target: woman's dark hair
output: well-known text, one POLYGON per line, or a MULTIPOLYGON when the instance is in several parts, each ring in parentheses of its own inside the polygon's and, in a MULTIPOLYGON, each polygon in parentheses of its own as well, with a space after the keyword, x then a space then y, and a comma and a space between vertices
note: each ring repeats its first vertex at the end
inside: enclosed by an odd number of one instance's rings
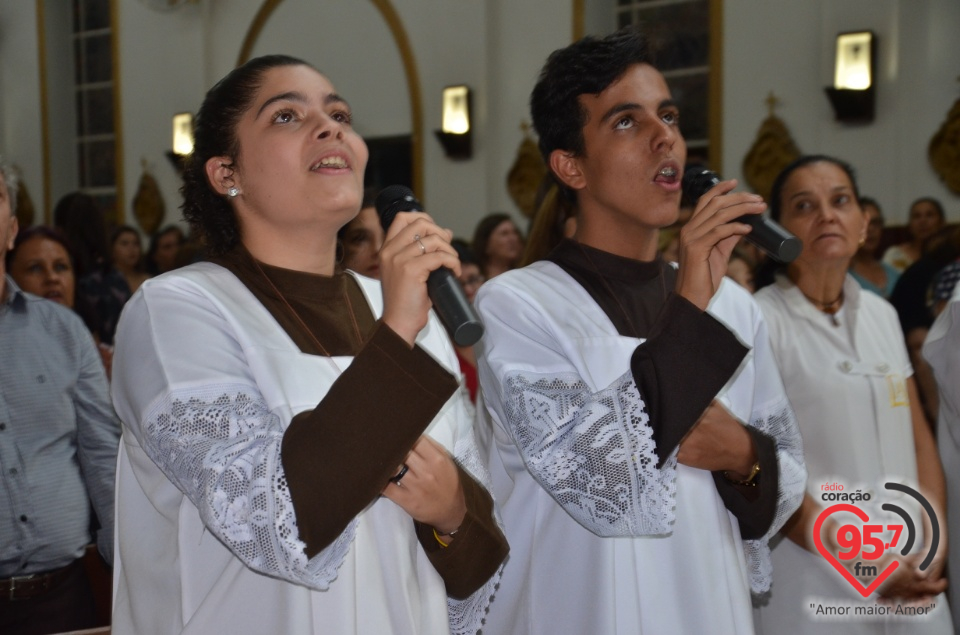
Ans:
POLYGON ((577 208, 576 203, 560 193, 560 186, 549 173, 542 181, 537 193, 535 211, 530 223, 523 255, 519 266, 524 266, 546 258, 549 254, 565 237, 566 224, 569 219, 576 216, 577 208))
POLYGON ((502 212, 496 212, 486 216, 480 220, 476 227, 471 245, 477 262, 480 266, 482 271, 486 273, 489 257, 486 253, 490 237, 496 228, 505 221, 514 222, 512 218, 509 214, 502 212))
POLYGON ((479 266, 481 266, 475 254, 468 241, 462 238, 453 238, 451 241, 451 245, 457 253, 459 259, 462 264, 473 264, 479 266))
POLYGON ((136 237, 138 243, 142 245, 140 234, 134 227, 125 224, 117 226, 111 233, 110 238, 110 243, 111 249, 122 234, 131 233, 136 237))
POLYGON ((140 234, 133 226, 123 224, 116 227, 111 234, 110 238, 111 258, 111 264, 112 262, 112 251, 114 246, 121 236, 128 233, 134 235, 141 251, 141 257, 134 269, 138 271, 143 270, 144 266, 143 262, 144 258, 143 256, 142 241, 140 234))
POLYGON ((854 168, 843 160, 825 155, 804 155, 787 165, 778 175, 772 185, 769 204, 770 210, 770 215, 773 220, 779 221, 782 213, 782 191, 788 179, 797 169, 817 163, 829 163, 841 169, 849 178, 853 191, 854 196, 859 204, 860 196, 854 168))
POLYGON ((99 205, 92 196, 79 192, 73 192, 62 197, 55 206, 53 214, 54 226, 62 230, 70 245, 74 260, 74 268, 78 278, 109 266, 110 258, 110 251, 107 241, 107 233, 104 215, 99 205))
POLYGON ((170 234, 178 234, 181 244, 186 240, 183 231, 177 225, 168 225, 163 228, 152 235, 149 246, 144 259, 147 273, 153 276, 159 275, 163 271, 160 271, 155 259, 158 248, 162 238, 170 234))
MULTIPOLYGON (((550 154, 557 149, 571 152, 577 156, 582 156, 584 149, 583 128, 586 122, 586 113, 578 99, 583 94, 598 95, 624 74, 630 66, 643 63, 652 63, 652 59, 647 41, 636 27, 626 27, 605 37, 588 36, 564 48, 556 50, 548 57, 530 97, 530 109, 533 126, 539 137, 539 149, 548 166, 550 154)), ((573 197, 573 192, 562 183, 558 183, 566 196, 573 197)))
POLYGON ((66 235, 60 230, 56 228, 42 225, 37 225, 21 231, 17 234, 13 248, 6 253, 5 263, 8 271, 21 245, 31 240, 38 238, 48 239, 57 243, 65 249, 76 276, 77 265, 76 264, 76 256, 70 243, 66 235))
MULTIPOLYGON (((360 210, 372 207, 375 207, 375 203, 378 190, 373 187, 366 187, 363 192, 363 196, 360 210)), ((338 245, 338 261, 340 260, 342 247, 339 243, 344 237, 347 230, 350 225, 356 218, 355 216, 351 221, 342 226, 338 231, 337 235, 338 245)))
MULTIPOLYGON (((859 204, 861 200, 854 170, 852 166, 843 160, 825 155, 804 155, 787 165, 777 176, 771 188, 770 200, 768 201, 771 219, 778 221, 781 219, 783 208, 782 196, 784 186, 791 175, 798 169, 817 163, 827 163, 837 166, 846 174, 851 184, 854 196, 859 204)), ((781 271, 786 267, 772 258, 766 258, 755 271, 755 285, 757 290, 774 283, 776 271, 781 271)))
POLYGON ((5 261, 8 272, 19 249, 24 244, 35 239, 48 239, 60 245, 66 252, 74 273, 74 304, 73 309, 82 319, 89 330, 95 333, 99 322, 96 310, 88 297, 80 291, 76 255, 65 233, 58 228, 42 225, 37 225, 19 232, 15 240, 13 249, 9 250, 6 255, 5 261))
POLYGON ((913 201, 909 207, 910 212, 918 203, 928 203, 933 205, 941 221, 945 222, 946 218, 943 206, 939 200, 933 197, 928 196, 924 196, 913 201))
POLYGON ((205 244, 210 256, 222 255, 240 242, 239 226, 231 206, 224 196, 214 191, 207 179, 206 164, 210 158, 218 156, 230 157, 230 167, 236 166, 240 151, 236 130, 238 122, 251 105, 266 72, 272 68, 288 66, 312 66, 303 60, 285 55, 270 55, 255 58, 236 68, 214 85, 207 93, 194 122, 194 149, 186 163, 181 191, 184 198, 183 215, 195 233, 205 244))
POLYGON ((882 208, 876 199, 872 197, 866 196, 861 196, 859 199, 860 206, 862 209, 867 206, 871 206, 877 210, 879 218, 883 221, 884 217, 882 208))

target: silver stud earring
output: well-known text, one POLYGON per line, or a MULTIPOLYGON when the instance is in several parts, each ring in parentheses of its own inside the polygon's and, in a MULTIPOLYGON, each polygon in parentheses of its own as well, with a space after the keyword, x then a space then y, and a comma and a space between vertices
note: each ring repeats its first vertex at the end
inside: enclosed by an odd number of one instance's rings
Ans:
POLYGON ((232 198, 236 197, 239 193, 239 189, 237 187, 233 186, 227 190, 227 195, 232 198))

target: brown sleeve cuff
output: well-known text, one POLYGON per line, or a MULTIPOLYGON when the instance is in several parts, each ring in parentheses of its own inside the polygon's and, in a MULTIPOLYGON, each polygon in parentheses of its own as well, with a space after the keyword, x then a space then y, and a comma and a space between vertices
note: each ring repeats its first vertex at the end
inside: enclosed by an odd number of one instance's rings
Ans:
POLYGON ((415 522, 418 538, 432 564, 444 580, 448 596, 459 600, 467 597, 483 586, 503 563, 509 551, 509 546, 493 515, 493 502, 489 493, 462 468, 457 465, 466 503, 467 513, 453 540, 448 547, 442 547, 437 541, 431 526, 415 522))
POLYGON ((711 402, 737 369, 749 350, 726 326, 676 293, 671 293, 653 327, 649 338, 634 351, 631 361, 631 371, 647 410, 660 468, 711 402))
POLYGON ((723 476, 722 472, 712 472, 718 492, 726 507, 738 519, 742 539, 759 539, 767 533, 775 518, 779 485, 779 475, 776 444, 773 438, 750 426, 746 426, 754 444, 761 470, 755 479, 756 485, 739 485, 731 482, 723 476))
POLYGON ((281 458, 297 521, 299 537, 306 545, 306 555, 311 558, 333 541, 359 512, 378 496, 423 431, 458 387, 458 381, 426 352, 416 346, 412 349, 388 327, 380 323, 362 349, 336 381, 315 409, 297 414, 285 432, 281 449, 281 458))

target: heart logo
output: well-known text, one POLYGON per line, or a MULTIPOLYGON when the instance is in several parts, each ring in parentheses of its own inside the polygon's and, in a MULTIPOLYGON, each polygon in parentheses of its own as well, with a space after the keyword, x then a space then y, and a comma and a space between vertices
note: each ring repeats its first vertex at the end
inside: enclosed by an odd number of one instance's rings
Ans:
POLYGON ((820 514, 815 523, 814 530, 814 542, 817 549, 824 558, 865 598, 871 594, 899 565, 898 561, 894 560, 879 574, 869 586, 864 587, 862 583, 823 545, 821 537, 821 528, 826 519, 834 513, 845 511, 854 514, 865 523, 869 520, 869 516, 862 510, 854 505, 846 504, 838 504, 827 508, 820 514))

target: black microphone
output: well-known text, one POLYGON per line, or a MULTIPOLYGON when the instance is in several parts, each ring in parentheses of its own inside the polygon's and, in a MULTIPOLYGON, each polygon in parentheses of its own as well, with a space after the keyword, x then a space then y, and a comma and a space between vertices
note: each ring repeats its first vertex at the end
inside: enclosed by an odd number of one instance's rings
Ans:
MULTIPOLYGON (((786 265, 798 257, 802 250, 802 241, 785 229, 775 221, 760 214, 745 214, 734 221, 749 224, 752 229, 745 237, 747 241, 759 248, 771 257, 786 265)), ((683 194, 691 201, 696 201, 708 190, 721 181, 720 177, 714 172, 702 166, 691 166, 685 169, 682 181, 683 194)))
MULTIPOLYGON (((431 272, 427 281, 428 294, 433 304, 434 309, 452 340, 459 346, 472 346, 482 337, 484 328, 478 315, 468 300, 458 280, 449 268, 442 267, 431 272)), ((422 211, 422 206, 408 187, 401 185, 393 185, 382 190, 376 198, 375 204, 384 232, 388 230, 398 212, 408 211, 422 211)))

